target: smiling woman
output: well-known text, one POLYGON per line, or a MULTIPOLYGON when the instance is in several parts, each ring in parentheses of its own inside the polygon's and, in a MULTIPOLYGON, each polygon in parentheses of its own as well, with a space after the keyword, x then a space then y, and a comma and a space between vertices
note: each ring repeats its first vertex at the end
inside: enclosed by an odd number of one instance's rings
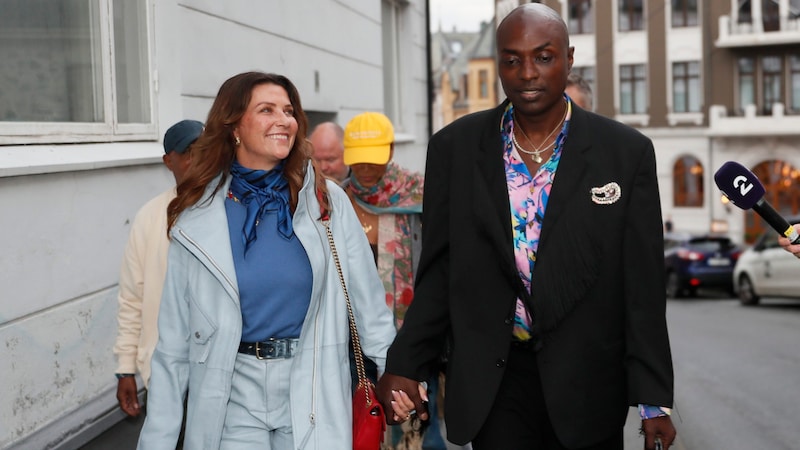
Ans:
POLYGON ((284 76, 259 72, 247 72, 229 78, 219 90, 207 118, 206 127, 193 148, 192 164, 167 212, 171 239, 167 271, 159 313, 159 340, 152 358, 152 372, 148 395, 148 414, 139 440, 139 449, 175 447, 188 389, 184 448, 270 448, 274 450, 352 448, 349 405, 340 399, 351 396, 349 369, 339 363, 348 357, 348 314, 337 268, 347 275, 346 285, 357 317, 363 351, 383 372, 386 351, 395 334, 391 313, 385 305, 384 292, 361 228, 345 193, 323 177, 310 161, 310 143, 305 139, 308 123, 295 85, 284 76), (325 235, 337 242, 339 262, 330 265, 331 250, 325 235))

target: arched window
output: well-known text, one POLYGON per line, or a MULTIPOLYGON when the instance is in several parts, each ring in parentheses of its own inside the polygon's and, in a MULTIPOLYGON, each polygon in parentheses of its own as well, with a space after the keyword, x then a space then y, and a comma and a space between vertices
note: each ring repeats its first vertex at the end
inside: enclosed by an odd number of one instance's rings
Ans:
MULTIPOLYGON (((762 183, 766 190, 764 198, 783 216, 796 216, 800 211, 800 170, 783 160, 768 160, 760 163, 753 167, 752 171, 762 183)), ((769 228, 764 221, 749 209, 745 215, 745 242, 752 243, 761 233, 769 228)))
POLYGON ((702 207, 704 200, 704 170, 702 165, 698 159, 692 156, 687 155, 679 158, 676 162, 673 169, 673 201, 675 207, 702 207))

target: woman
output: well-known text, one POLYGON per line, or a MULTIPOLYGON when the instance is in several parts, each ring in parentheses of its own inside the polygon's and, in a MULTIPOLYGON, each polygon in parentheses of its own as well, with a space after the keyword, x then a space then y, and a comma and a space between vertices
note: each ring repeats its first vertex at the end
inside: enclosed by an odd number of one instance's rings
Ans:
MULTIPOLYGON (((421 221, 423 185, 422 175, 408 171, 391 162, 394 148, 394 136, 392 123, 385 115, 374 112, 366 112, 353 117, 347 125, 344 134, 344 161, 351 169, 351 176, 345 187, 372 249, 379 275, 386 291, 386 302, 393 312, 395 324, 398 329, 402 326, 405 313, 413 299, 414 274, 421 246, 421 221)), ((396 449, 418 446, 425 450, 444 450, 446 445, 439 429, 436 404, 436 396, 438 389, 438 373, 433 373, 428 381, 429 394, 433 400, 429 405, 429 425, 420 441, 415 425, 407 419, 402 432, 399 426, 392 429, 392 443, 396 449), (412 435, 415 443, 409 442, 412 435)), ((395 394, 395 409, 413 409, 413 404, 403 394, 395 394)), ((405 419, 406 415, 400 413, 395 415, 396 420, 405 419)))
POLYGON ((138 448, 174 448, 180 427, 184 394, 188 391, 185 448, 329 449, 351 447, 351 394, 347 361, 349 333, 346 304, 321 218, 323 209, 330 212, 330 224, 353 306, 364 353, 377 362, 382 372, 386 351, 394 335, 391 314, 383 301, 383 290, 373 264, 363 264, 371 257, 370 248, 344 193, 333 182, 326 182, 310 162, 310 148, 305 138, 308 125, 296 87, 284 76, 249 71, 228 79, 221 87, 209 113, 204 132, 195 145, 192 166, 167 212, 172 241, 159 319, 159 341, 153 356, 148 413, 138 448))

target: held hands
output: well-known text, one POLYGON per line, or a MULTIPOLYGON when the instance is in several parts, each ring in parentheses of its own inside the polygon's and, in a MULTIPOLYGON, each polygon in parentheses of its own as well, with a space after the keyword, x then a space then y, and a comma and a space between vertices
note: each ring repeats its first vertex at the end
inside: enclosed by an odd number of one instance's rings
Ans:
MULTIPOLYGON (((792 244, 787 237, 781 236, 778 240, 779 245, 789 252, 795 255, 795 257, 800 258, 800 244, 792 244)), ((800 224, 795 224, 793 225, 796 230, 800 231, 800 224)))
POLYGON ((417 414, 421 420, 428 420, 427 404, 428 400, 427 393, 423 385, 415 380, 396 375, 385 373, 378 382, 377 387, 377 395, 387 413, 386 418, 387 424, 392 425, 402 423, 410 419, 413 414, 417 414), (393 414, 387 414, 390 410, 393 414))
POLYGON ((672 445, 676 435, 676 431, 669 416, 662 416, 654 418, 642 420, 642 426, 641 430, 645 437, 645 450, 656 450, 656 438, 661 440, 663 450, 667 449, 672 445))
POLYGON ((138 401, 136 381, 134 376, 120 378, 118 381, 117 396, 120 408, 128 415, 132 417, 137 417, 140 413, 140 406, 138 401))

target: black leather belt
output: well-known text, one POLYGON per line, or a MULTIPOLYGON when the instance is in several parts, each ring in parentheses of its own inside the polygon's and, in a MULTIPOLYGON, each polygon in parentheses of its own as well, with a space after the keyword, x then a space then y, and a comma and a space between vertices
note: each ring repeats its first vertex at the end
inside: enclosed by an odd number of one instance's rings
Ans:
POLYGON ((290 338, 278 339, 270 338, 269 340, 261 342, 241 342, 238 351, 240 353, 254 355, 261 360, 266 359, 291 358, 297 351, 298 338, 290 338))

